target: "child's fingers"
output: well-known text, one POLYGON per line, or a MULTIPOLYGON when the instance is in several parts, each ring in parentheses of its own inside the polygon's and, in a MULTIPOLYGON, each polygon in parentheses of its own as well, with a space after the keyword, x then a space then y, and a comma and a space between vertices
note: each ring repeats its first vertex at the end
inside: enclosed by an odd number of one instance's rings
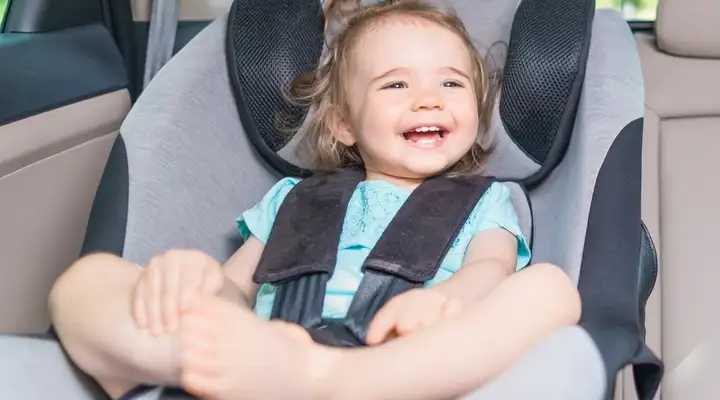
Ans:
POLYGON ((149 325, 151 333, 156 336, 161 334, 163 330, 163 326, 161 306, 162 286, 162 274, 163 260, 159 257, 152 260, 148 266, 148 278, 149 282, 148 289, 149 293, 146 299, 146 308, 148 315, 149 325))
POLYGON ((221 291, 225 276, 221 268, 214 259, 213 259, 204 255, 201 266, 204 272, 199 287, 198 292, 203 294, 214 295, 221 291))
POLYGON ((366 343, 369 345, 374 345, 379 344, 386 340, 395 328, 397 317, 397 309, 391 301, 386 306, 381 308, 376 314, 370 324, 366 338, 366 343))
POLYGON ((189 309, 193 300, 201 290, 202 283, 202 279, 189 279, 181 277, 180 291, 179 298, 179 306, 181 312, 185 311, 189 309))
POLYGON ((148 323, 148 317, 147 315, 145 298, 147 295, 147 287, 145 279, 142 277, 136 285, 133 293, 132 308, 133 317, 138 328, 143 329, 147 327, 148 323))
POLYGON ((180 281, 180 266, 176 263, 166 263, 162 271, 162 290, 161 301, 164 327, 166 332, 174 332, 178 327, 179 323, 179 319, 178 315, 179 311, 180 281))
POLYGON ((417 313, 408 313, 401 316, 396 324, 396 328, 398 335, 403 336, 409 334, 416 330, 421 326, 423 317, 417 313))

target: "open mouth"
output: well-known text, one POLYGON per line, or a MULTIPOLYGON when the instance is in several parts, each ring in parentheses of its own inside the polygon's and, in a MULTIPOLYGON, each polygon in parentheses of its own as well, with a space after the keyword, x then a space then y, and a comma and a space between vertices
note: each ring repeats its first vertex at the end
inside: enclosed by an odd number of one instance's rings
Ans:
POLYGON ((432 125, 422 126, 405 131, 403 134, 404 139, 413 143, 414 144, 422 146, 431 146, 443 141, 449 131, 442 126, 432 125))

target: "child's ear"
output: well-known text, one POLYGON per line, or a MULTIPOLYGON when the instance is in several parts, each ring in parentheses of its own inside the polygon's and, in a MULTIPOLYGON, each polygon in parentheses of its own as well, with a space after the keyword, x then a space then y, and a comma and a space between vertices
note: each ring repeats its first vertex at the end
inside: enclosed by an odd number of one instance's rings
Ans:
POLYGON ((353 134, 352 134, 349 126, 346 122, 339 110, 335 108, 330 111, 329 122, 330 122, 329 127, 331 131, 337 140, 344 145, 348 147, 352 146, 357 142, 353 134))

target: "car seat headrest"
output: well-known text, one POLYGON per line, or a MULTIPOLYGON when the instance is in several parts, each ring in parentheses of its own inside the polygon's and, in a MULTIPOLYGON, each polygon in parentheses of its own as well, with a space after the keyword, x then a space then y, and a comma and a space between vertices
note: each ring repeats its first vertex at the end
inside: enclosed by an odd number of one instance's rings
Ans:
POLYGON ((716 0, 659 0, 656 24, 657 45, 659 49, 670 54, 685 57, 720 58, 720 1, 716 0))
POLYGON ((324 19, 320 2, 316 0, 281 0, 269 1, 237 0, 232 4, 228 17, 226 40, 226 55, 231 83, 243 128, 258 152, 273 168, 287 175, 305 175, 306 171, 279 156, 278 152, 287 145, 291 137, 282 130, 278 120, 281 115, 291 126, 302 122, 309 111, 305 108, 295 106, 288 101, 287 91, 296 76, 312 70, 317 66, 324 44, 324 19))
MULTIPOLYGON (((530 186, 537 184, 562 160, 572 132, 584 76, 594 9, 594 0, 524 0, 516 8, 516 1, 478 0, 450 0, 450 4, 463 19, 481 52, 499 40, 508 42, 500 99, 493 118, 493 128, 485 144, 494 148, 488 169, 494 176, 521 181, 530 186), (491 28, 477 29, 492 14, 497 20, 491 28)), ((324 47, 323 31, 324 21, 319 0, 283 0, 267 1, 235 0, 229 14, 227 42, 227 62, 242 124, 258 152, 274 168, 286 175, 307 176, 302 159, 294 154, 295 139, 282 132, 277 123, 279 115, 289 116, 292 122, 301 122, 312 111, 292 106, 285 94, 295 76, 316 66, 324 47)))

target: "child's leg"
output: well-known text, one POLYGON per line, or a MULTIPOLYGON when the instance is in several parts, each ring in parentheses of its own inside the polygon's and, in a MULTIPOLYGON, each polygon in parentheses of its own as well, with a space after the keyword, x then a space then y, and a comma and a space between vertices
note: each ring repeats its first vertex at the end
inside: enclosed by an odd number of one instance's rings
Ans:
POLYGON ((85 372, 94 377, 112 397, 118 397, 139 383, 172 385, 179 381, 177 335, 152 336, 147 330, 137 329, 131 315, 131 293, 142 271, 140 267, 110 255, 98 254, 81 259, 68 269, 55 284, 49 297, 49 305, 54 326, 63 345, 72 360, 85 372))
POLYGON ((243 398, 384 399, 423 399, 456 398, 478 388, 498 375, 542 339, 561 327, 577 323, 580 313, 580 299, 575 287, 564 272, 552 265, 535 265, 511 276, 482 301, 459 315, 415 333, 376 347, 347 350, 331 349, 294 339, 238 308, 214 299, 201 300, 184 319, 182 345, 183 382, 197 392, 219 400, 243 398))
POLYGON ((340 357, 327 381, 334 387, 330 392, 334 398, 371 398, 375 399, 392 398, 424 399, 455 398, 480 387, 498 376, 538 342, 561 327, 577 323, 581 309, 579 294, 567 275, 559 268, 551 265, 541 264, 532 266, 509 277, 495 289, 482 301, 456 317, 427 328, 407 337, 364 351, 348 352, 340 357))

